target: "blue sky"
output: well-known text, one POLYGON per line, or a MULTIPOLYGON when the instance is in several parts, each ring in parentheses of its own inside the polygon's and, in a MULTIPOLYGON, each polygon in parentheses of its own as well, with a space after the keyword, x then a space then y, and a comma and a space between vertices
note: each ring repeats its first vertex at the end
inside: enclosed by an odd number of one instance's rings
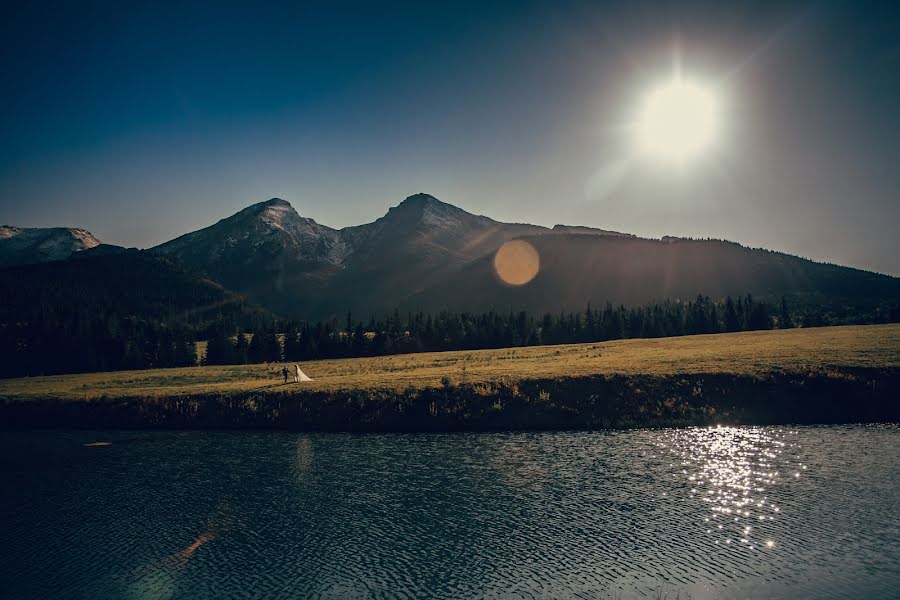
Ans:
POLYGON ((0 62, 5 89, 0 102, 0 222, 23 226, 82 226, 109 243, 147 247, 216 221, 251 203, 277 196, 289 200, 300 213, 335 227, 372 221, 409 194, 425 192, 470 211, 509 221, 592 225, 650 236, 677 235, 724 238, 817 259, 900 275, 900 168, 900 9, 875 3, 522 2, 316 3, 49 3, 35 2, 6 7, 0 23, 0 62), (723 110, 721 138, 707 154, 679 171, 634 156, 632 123, 643 96, 670 75, 675 54, 685 73, 716 88, 723 110))

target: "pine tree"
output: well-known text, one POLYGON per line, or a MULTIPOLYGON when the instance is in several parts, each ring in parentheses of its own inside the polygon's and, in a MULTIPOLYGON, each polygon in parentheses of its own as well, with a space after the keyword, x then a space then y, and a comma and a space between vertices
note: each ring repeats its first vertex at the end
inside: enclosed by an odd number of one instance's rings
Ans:
MULTIPOLYGON (((234 355, 233 364, 246 364, 249 362, 258 362, 251 359, 251 354, 250 345, 252 345, 252 341, 248 342, 247 334, 239 331, 236 337, 234 348, 234 355)), ((253 335, 254 340, 257 336, 253 335)))
POLYGON ((234 347, 234 343, 229 336, 227 336, 222 333, 218 333, 208 340, 206 354, 204 364, 211 365, 217 365, 234 364, 235 356, 234 347))
POLYGON ((285 361, 297 361, 301 360, 301 347, 299 339, 299 332, 292 326, 291 326, 285 330, 284 337, 284 345, 283 352, 285 361))
POLYGON ((197 352, 194 342, 183 335, 179 335, 175 340, 174 351, 174 358, 175 366, 182 367, 197 365, 197 352))
POLYGON ((263 362, 268 362, 270 363, 282 361, 282 346, 276 333, 272 332, 267 332, 263 337, 263 362))
POLYGON ((724 327, 726 332, 738 332, 741 326, 740 319, 731 296, 726 297, 724 309, 724 327))
POLYGON ((267 358, 266 353, 265 333, 258 331, 253 334, 246 352, 247 361, 248 359, 251 364, 257 364, 266 362, 267 358))
POLYGON ((786 329, 794 327, 794 324, 792 316, 787 304, 786 298, 782 295, 779 313, 779 321, 778 325, 780 329, 786 329))

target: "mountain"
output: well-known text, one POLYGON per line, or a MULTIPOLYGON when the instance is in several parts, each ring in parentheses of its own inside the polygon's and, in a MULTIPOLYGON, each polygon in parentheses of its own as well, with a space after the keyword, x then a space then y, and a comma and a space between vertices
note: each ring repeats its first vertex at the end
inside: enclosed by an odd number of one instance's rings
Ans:
POLYGON ((158 246, 152 251, 182 261, 250 299, 284 316, 314 320, 342 316, 349 309, 360 319, 400 307, 411 310, 470 309, 526 310, 536 312, 580 309, 589 302, 639 304, 666 299, 690 299, 701 293, 714 298, 752 294, 775 302, 785 295, 802 302, 863 306, 900 301, 900 279, 715 240, 644 239, 625 233, 572 225, 557 225, 552 229, 533 225, 506 223, 470 213, 423 193, 407 198, 374 222, 335 230, 300 215, 284 200, 274 199, 251 206, 215 224, 158 246), (536 279, 519 288, 501 283, 492 270, 494 252, 507 241, 524 238, 538 251, 541 267, 536 279))
POLYGON ((184 235, 154 248, 153 252, 174 258, 190 266, 198 268, 230 289, 234 289, 282 314, 304 314, 310 310, 313 300, 321 294, 324 286, 341 268, 349 252, 344 239, 338 231, 316 223, 313 219, 302 217, 286 201, 276 198, 251 206, 204 229, 184 235))
POLYGON ((0 227, 0 268, 8 266, 63 260, 78 252, 98 246, 100 242, 87 230, 75 228, 22 228, 5 225, 0 227))
POLYGON ((539 226, 501 223, 487 217, 474 215, 424 193, 409 197, 372 223, 335 230, 301 216, 284 200, 274 199, 251 206, 202 230, 187 234, 157 247, 152 251, 174 258, 202 270, 214 279, 281 314, 303 318, 337 316, 349 309, 360 314, 391 310, 401 300, 439 282, 472 260, 492 252, 504 242, 519 236, 546 233, 551 230, 539 226))
POLYGON ((351 251, 344 266, 331 283, 326 296, 318 306, 318 312, 323 315, 336 310, 342 305, 360 314, 390 310, 396 307, 400 299, 406 298, 442 281, 471 261, 491 253, 506 241, 520 236, 547 233, 547 228, 530 225, 501 223, 484 216, 474 215, 426 194, 419 194, 409 197, 373 223, 342 229, 341 233, 351 251), (354 305, 347 305, 347 299, 361 299, 354 305))
POLYGON ((303 263, 340 265, 347 253, 340 232, 317 223, 312 219, 301 217, 287 201, 275 198, 268 201, 255 204, 204 229, 186 234, 155 248, 158 253, 176 255, 189 263, 220 266, 236 260, 243 264, 253 264, 278 259, 303 263))
POLYGON ((491 255, 474 261, 447 279, 412 297, 403 304, 404 308, 430 311, 451 306, 454 310, 524 310, 536 313, 581 310, 588 302, 636 305, 667 299, 691 300, 700 293, 717 300, 729 296, 736 297, 748 294, 776 303, 784 295, 794 302, 839 308, 844 306, 873 307, 883 302, 900 303, 900 279, 856 269, 820 263, 781 253, 746 247, 727 241, 668 238, 658 240, 629 237, 570 234, 522 238, 535 248, 540 260, 540 269, 532 281, 519 287, 504 284, 495 274, 491 255))
MULTIPOLYGON (((395 310, 524 310, 535 313, 582 309, 588 302, 633 305, 668 299, 691 299, 702 293, 714 299, 750 293, 762 300, 778 302, 785 295, 794 302, 828 306, 840 310, 900 303, 900 279, 722 241, 670 238, 644 239, 625 233, 564 224, 549 228, 526 224, 506 223, 470 213, 423 193, 408 197, 374 222, 337 230, 300 215, 288 202, 275 198, 248 207, 199 231, 188 233, 145 252, 104 245, 82 229, 23 230, 9 227, 1 229, 0 256, 5 265, 73 257, 52 269, 31 267, 45 279, 55 277, 79 286, 67 273, 78 273, 111 297, 137 290, 151 298, 162 292, 122 274, 135 259, 134 273, 144 273, 156 258, 171 271, 166 277, 149 279, 159 285, 187 289, 192 278, 202 281, 200 296, 213 304, 240 296, 281 316, 305 320, 342 319, 349 309, 359 320, 395 310), (533 280, 518 287, 504 284, 494 272, 494 254, 506 241, 522 239, 533 247, 541 265, 533 280), (213 301, 208 286, 219 286, 221 298, 213 301), (122 290, 122 281, 132 281, 128 290, 122 290)), ((168 305, 190 307, 191 298, 181 297, 168 305)), ((11 275, 25 278, 27 267, 11 275)), ((11 277, 8 269, 0 277, 11 277)))

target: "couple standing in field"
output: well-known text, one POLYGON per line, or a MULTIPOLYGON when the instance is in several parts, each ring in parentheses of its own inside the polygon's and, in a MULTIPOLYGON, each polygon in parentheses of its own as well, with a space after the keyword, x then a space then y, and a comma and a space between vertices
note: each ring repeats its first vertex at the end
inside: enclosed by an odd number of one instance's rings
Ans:
MULTIPOLYGON (((312 379, 307 376, 300 368, 298 364, 294 364, 292 369, 294 382, 298 383, 302 381, 311 381, 312 379)), ((284 384, 287 384, 289 371, 286 365, 285 365, 282 370, 284 380, 284 384)))

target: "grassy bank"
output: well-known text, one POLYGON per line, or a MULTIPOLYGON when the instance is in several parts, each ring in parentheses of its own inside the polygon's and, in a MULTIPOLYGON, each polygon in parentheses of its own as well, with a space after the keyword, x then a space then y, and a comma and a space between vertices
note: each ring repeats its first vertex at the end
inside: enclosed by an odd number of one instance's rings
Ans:
POLYGON ((423 354, 309 362, 301 366, 315 382, 282 385, 278 365, 221 366, 60 376, 0 381, 0 423, 10 427, 43 426, 102 427, 232 427, 364 430, 411 430, 645 426, 720 423, 837 422, 899 419, 900 389, 900 324, 767 331, 585 344, 423 354))

